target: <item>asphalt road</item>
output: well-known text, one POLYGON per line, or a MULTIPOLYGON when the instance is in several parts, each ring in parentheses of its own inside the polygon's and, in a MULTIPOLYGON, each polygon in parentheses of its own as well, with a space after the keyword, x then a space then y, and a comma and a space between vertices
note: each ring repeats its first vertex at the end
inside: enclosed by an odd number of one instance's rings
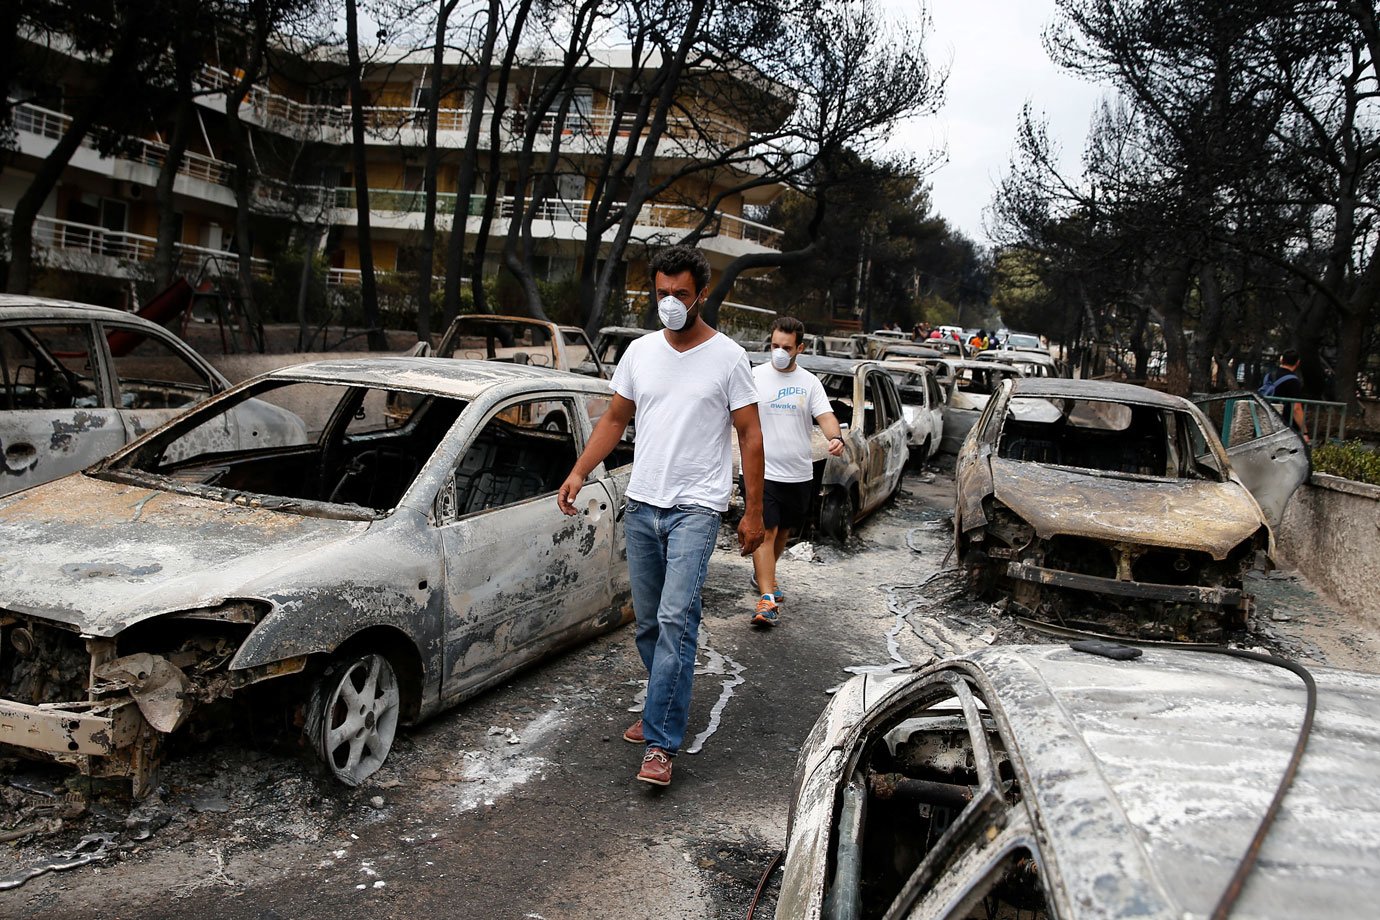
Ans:
MULTIPOLYGON (((42 862, 91 832, 110 835, 107 859, 41 876, 0 895, 0 916, 8 918, 304 918, 444 916, 448 918, 744 918, 759 880, 784 842, 797 751, 833 688, 858 667, 916 664, 985 643, 1037 639, 963 594, 955 578, 939 573, 950 542, 951 477, 911 473, 901 497, 870 518, 847 548, 818 547, 815 562, 787 557, 780 575, 787 596, 782 625, 768 632, 750 628, 749 564, 724 539, 710 566, 688 749, 676 759, 673 785, 664 791, 633 780, 642 748, 621 741, 622 730, 636 717, 641 673, 630 627, 580 648, 400 737, 388 762, 362 789, 348 790, 316 776, 301 755, 262 743, 233 721, 179 746, 165 768, 162 794, 136 807, 112 794, 92 796, 86 813, 67 821, 62 831, 0 854, 0 876, 42 862)), ((1332 610, 1289 578, 1270 582, 1273 609, 1288 609, 1277 643, 1316 658, 1333 657, 1302 634, 1344 625, 1332 610)), ((13 779, 59 794, 84 788, 65 774, 11 767, 13 779)), ((767 886, 756 916, 771 917, 777 871, 767 886)))

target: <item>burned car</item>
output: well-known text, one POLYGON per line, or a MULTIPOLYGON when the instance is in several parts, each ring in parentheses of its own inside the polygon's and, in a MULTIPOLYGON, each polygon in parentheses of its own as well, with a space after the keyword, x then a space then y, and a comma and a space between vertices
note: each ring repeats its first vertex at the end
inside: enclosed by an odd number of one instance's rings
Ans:
POLYGON ((650 330, 637 327, 615 326, 605 326, 600 329, 595 341, 594 352, 601 366, 611 371, 620 361, 633 341, 647 334, 650 330))
POLYGON ((495 361, 560 369, 595 377, 610 378, 613 373, 600 360, 600 350, 593 346, 582 328, 557 324, 528 317, 482 314, 461 314, 451 323, 435 350, 435 356, 495 361))
POLYGON ((933 359, 923 358, 915 362, 931 368, 944 394, 943 433, 939 449, 945 453, 956 455, 969 432, 1002 382, 1022 375, 1020 370, 1007 364, 950 358, 933 359))
MULTIPOLYGON (((228 380, 177 337, 152 322, 115 309, 38 297, 0 294, 0 495, 58 478, 87 467, 194 404, 231 388, 228 380)), ((203 432, 225 447, 252 448, 304 443, 304 423, 288 410, 258 401, 247 401, 223 419, 220 430, 203 432)))
MULTIPOLYGON (((784 920, 852 918, 1143 918, 1161 920, 1228 915, 1215 913, 1284 775, 1304 721, 1307 694, 1298 676, 1271 663, 1180 649, 1147 649, 1133 660, 1112 660, 1060 645, 991 647, 911 673, 855 676, 835 694, 800 749, 789 824, 788 849, 775 916, 784 920)), ((1300 766, 1230 913, 1248 918, 1372 918, 1380 891, 1380 789, 1369 780, 1380 766, 1380 676, 1316 667, 1317 713, 1300 766)))
POLYGON ((1056 588, 1052 600, 1075 591, 1079 607, 1098 607, 1129 618, 1128 627, 1147 638, 1220 638, 1220 630, 1243 628, 1252 605, 1241 581, 1260 555, 1272 554, 1274 540, 1259 504, 1237 476, 1205 416, 1189 401, 1129 384, 1050 378, 1021 378, 1003 383, 965 443, 957 461, 955 518, 958 558, 980 582, 998 578, 1025 608, 1037 611, 1047 590, 1056 588))
POLYGON ((335 778, 356 785, 381 766, 399 726, 417 722, 490 686, 527 664, 631 619, 622 530, 615 515, 630 468, 621 450, 594 471, 577 498, 578 516, 560 515, 553 497, 582 449, 607 384, 550 369, 432 358, 392 357, 322 362, 275 370, 193 409, 87 471, 0 500, 0 751, 44 754, 92 774, 131 777, 137 793, 148 788, 163 739, 204 707, 274 679, 293 704, 311 747, 335 778), (226 450, 201 436, 250 398, 292 410, 306 421, 311 440, 301 445, 226 450), (414 397, 401 423, 387 413, 390 395, 414 397), (574 422, 567 431, 542 427, 553 410, 574 422))
POLYGON ((925 366, 890 362, 884 362, 883 366, 896 383, 908 429, 907 441, 912 463, 924 463, 937 454, 943 434, 943 417, 944 401, 943 394, 931 369, 925 366))

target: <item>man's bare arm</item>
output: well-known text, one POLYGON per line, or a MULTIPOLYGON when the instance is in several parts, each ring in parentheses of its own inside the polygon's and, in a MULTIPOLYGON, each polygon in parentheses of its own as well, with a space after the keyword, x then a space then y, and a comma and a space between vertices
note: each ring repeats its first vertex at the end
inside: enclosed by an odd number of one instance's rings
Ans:
POLYGON ((616 447, 635 412, 635 404, 627 398, 615 393, 608 409, 596 424, 587 445, 559 490, 557 500, 559 509, 566 515, 577 514, 573 501, 583 486, 588 475, 616 447))
POLYGON ((764 470, 763 442, 757 405, 753 403, 732 411, 732 420, 738 435, 744 489, 745 511, 738 528, 741 555, 748 556, 760 546, 764 537, 764 529, 762 513, 764 470))
POLYGON ((841 428, 834 412, 825 412, 816 417, 816 422, 827 439, 827 449, 831 456, 841 456, 844 452, 845 447, 842 439, 841 428))

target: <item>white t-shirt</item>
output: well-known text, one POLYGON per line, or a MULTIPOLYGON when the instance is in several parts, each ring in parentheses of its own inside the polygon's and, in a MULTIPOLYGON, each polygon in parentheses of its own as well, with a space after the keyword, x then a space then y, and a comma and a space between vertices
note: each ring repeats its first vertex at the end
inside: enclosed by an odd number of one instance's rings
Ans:
POLYGON ((818 377, 798 366, 789 372, 780 371, 770 364, 762 364, 753 369, 757 390, 765 456, 765 478, 777 482, 795 483, 812 480, 811 436, 815 418, 834 411, 818 377))
POLYGON ((731 411, 757 403, 757 392, 744 348, 720 333, 686 352, 678 352, 667 342, 664 332, 655 332, 634 340, 615 369, 612 390, 635 403, 636 436, 633 469, 626 496, 664 509, 682 503, 696 504, 726 512, 732 487, 731 411))

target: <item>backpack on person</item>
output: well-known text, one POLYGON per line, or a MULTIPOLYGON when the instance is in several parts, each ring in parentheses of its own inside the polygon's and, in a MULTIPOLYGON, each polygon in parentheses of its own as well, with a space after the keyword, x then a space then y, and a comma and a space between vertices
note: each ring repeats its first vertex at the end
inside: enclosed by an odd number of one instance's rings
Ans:
POLYGON ((1257 391, 1261 396, 1270 397, 1275 396, 1278 388, 1283 384, 1292 380, 1299 380, 1298 375, 1290 372, 1276 377, 1269 373, 1257 391))

